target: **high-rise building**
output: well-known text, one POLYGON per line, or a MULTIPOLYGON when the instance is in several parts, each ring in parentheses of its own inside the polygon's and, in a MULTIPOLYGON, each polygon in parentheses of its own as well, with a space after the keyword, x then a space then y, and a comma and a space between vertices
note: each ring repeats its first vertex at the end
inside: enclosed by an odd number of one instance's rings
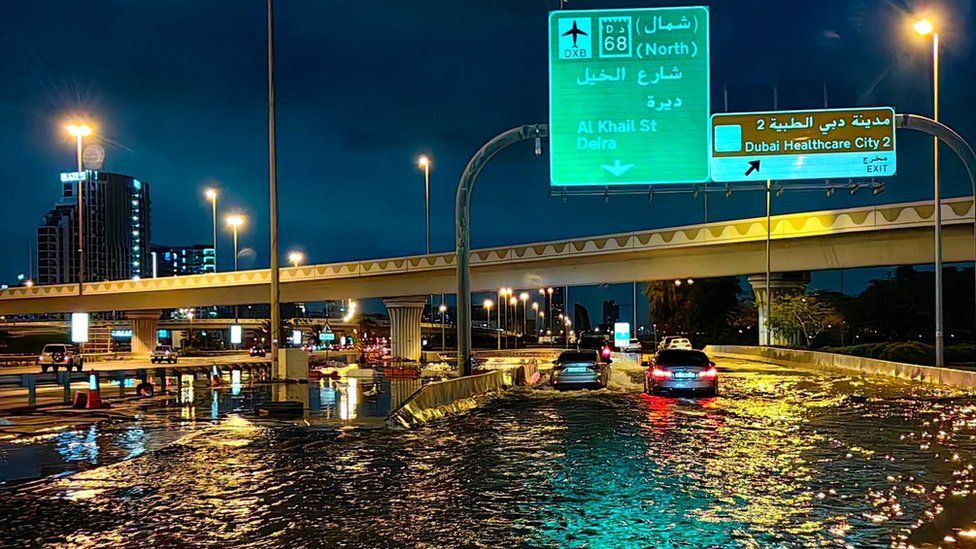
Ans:
POLYGON ((208 274, 216 272, 215 251, 212 245, 197 244, 188 246, 168 246, 155 244, 150 247, 150 276, 161 277, 203 274, 208 274))
POLYGON ((75 283, 79 279, 77 189, 79 182, 83 188, 83 209, 85 266, 84 281, 121 280, 151 275, 149 248, 150 234, 150 193, 148 184, 126 175, 91 170, 83 172, 61 173, 61 195, 53 208, 43 217, 38 229, 38 284, 75 283))

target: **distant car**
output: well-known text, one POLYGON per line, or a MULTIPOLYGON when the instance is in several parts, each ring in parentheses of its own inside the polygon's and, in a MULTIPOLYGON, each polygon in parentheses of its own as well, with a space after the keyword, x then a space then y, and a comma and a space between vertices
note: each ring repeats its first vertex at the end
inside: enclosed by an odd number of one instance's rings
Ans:
POLYGON ((658 344, 658 350, 673 349, 693 349, 693 346, 688 338, 680 336, 667 336, 658 344))
POLYGON ((640 353, 642 350, 642 346, 639 340, 635 339, 631 339, 628 343, 620 348, 622 352, 633 353, 640 353))
POLYGON ((76 348, 67 344, 46 344, 43 348, 38 358, 38 362, 42 372, 47 372, 50 368, 53 372, 57 372, 59 367, 64 366, 66 370, 70 372, 73 366, 78 372, 82 371, 83 365, 83 357, 78 353, 76 348))
POLYGON ((563 351, 555 361, 550 380, 553 387, 561 389, 601 388, 606 387, 609 375, 608 361, 602 360, 597 350, 584 349, 563 351))
POLYGON ((161 363, 165 362, 173 364, 177 363, 178 359, 178 352, 169 345, 157 345, 151 354, 150 359, 151 363, 161 363))
POLYGON ((266 350, 262 347, 255 346, 251 348, 249 353, 250 357, 266 357, 266 350))
POLYGON ((703 351, 689 349, 665 349, 656 354, 645 376, 645 392, 651 394, 657 394, 669 392, 692 392, 713 396, 717 394, 718 386, 718 372, 716 366, 703 351))
POLYGON ((606 361, 610 359, 612 351, 612 347, 606 338, 598 335, 582 335, 577 342, 577 349, 582 350, 593 350, 598 352, 602 360, 606 361))

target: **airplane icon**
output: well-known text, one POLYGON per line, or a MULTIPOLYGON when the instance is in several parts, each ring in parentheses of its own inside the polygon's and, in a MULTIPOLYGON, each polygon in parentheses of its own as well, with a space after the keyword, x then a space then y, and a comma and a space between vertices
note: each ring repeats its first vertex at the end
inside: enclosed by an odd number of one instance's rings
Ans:
POLYGON ((582 35, 587 36, 588 34, 578 28, 576 19, 574 21, 571 29, 561 35, 562 36, 572 36, 573 42, 573 48, 577 47, 578 36, 582 35))

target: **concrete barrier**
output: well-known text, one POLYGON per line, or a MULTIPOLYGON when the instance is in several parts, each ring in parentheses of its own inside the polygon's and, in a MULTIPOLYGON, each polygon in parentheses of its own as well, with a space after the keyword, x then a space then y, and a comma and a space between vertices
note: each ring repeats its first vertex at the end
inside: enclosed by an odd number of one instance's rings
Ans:
POLYGON ((976 371, 971 371, 907 364, 854 356, 804 350, 767 347, 708 345, 704 350, 709 356, 723 356, 735 358, 756 359, 769 363, 809 369, 868 375, 880 375, 912 381, 930 383, 968 389, 976 388, 976 371))
POLYGON ((387 417, 387 421, 395 423, 409 428, 429 421, 475 408, 480 400, 498 394, 506 388, 505 372, 494 371, 487 373, 430 383, 424 386, 410 397, 396 410, 387 417))

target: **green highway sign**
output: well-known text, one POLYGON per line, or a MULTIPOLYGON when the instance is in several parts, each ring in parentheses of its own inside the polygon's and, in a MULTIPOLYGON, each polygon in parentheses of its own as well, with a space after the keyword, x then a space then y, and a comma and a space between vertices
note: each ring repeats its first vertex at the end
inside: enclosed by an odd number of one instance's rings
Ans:
POLYGON ((552 12, 549 18, 550 144, 551 185, 556 186, 609 186, 666 183, 695 183, 708 181, 710 152, 709 15, 707 8, 695 7, 599 10, 568 10, 552 12))

